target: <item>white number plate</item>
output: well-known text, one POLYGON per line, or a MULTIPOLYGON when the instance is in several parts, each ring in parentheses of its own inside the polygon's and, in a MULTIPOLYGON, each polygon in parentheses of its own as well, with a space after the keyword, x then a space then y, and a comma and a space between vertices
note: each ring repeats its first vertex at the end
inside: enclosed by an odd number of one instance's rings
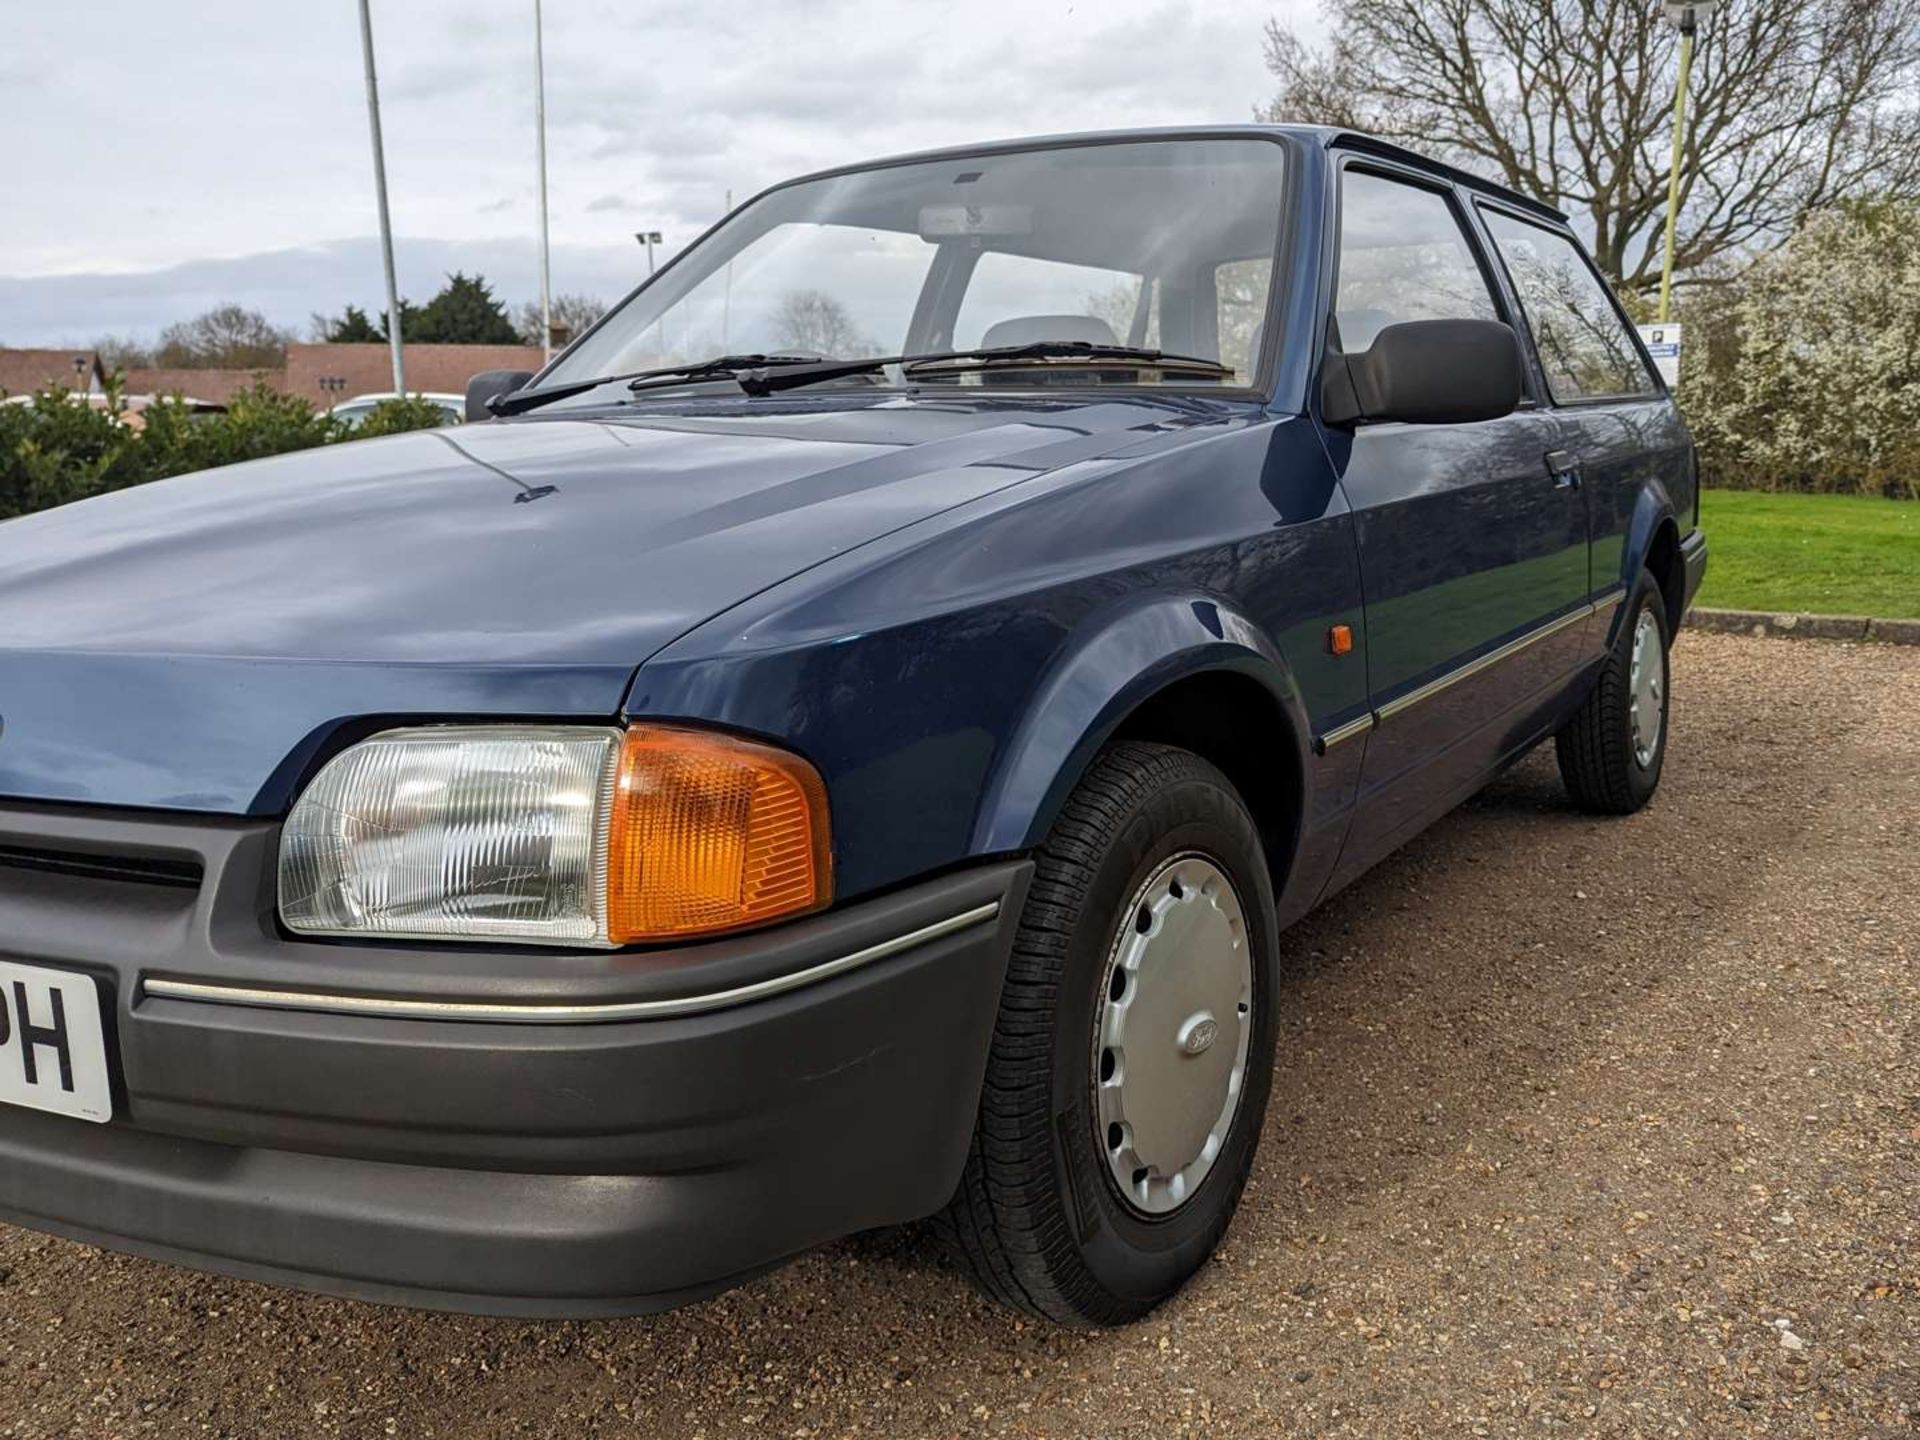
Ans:
POLYGON ((0 962, 0 1102, 47 1110, 95 1122, 106 1122, 112 1114, 108 1064, 98 993, 93 979, 83 974, 0 962))

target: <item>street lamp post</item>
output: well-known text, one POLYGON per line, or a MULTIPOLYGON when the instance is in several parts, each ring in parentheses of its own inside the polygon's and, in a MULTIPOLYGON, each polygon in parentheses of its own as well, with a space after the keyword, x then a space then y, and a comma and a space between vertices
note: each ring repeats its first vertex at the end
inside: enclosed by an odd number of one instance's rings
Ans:
POLYGON ((535 0, 536 124, 539 199, 541 318, 542 344, 545 357, 551 360, 553 347, 553 331, 551 306, 550 256, 544 75, 543 29, 541 0, 535 0))
POLYGON ((1711 16, 1720 0, 1667 0, 1663 7, 1667 18, 1677 26, 1680 35, 1678 73, 1675 96, 1661 281, 1658 306, 1658 321, 1663 325, 1670 321, 1672 273, 1675 255, 1677 215, 1680 198, 1680 177, 1685 137, 1685 117, 1695 38, 1699 26, 1711 16))
POLYGON ((366 88, 388 308, 387 323, 395 394, 405 395, 401 310, 398 299, 379 107, 369 0, 360 0, 360 15, 366 88))
POLYGON ((650 275, 654 273, 655 264, 654 259, 654 246, 663 242, 661 232, 654 231, 635 232, 635 239, 646 248, 650 275))

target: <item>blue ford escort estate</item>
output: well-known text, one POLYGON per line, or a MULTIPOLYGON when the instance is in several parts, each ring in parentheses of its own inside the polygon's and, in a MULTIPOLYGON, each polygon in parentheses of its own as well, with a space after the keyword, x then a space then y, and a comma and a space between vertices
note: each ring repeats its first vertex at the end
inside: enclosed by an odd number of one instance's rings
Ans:
POLYGON ((157 483, 0 526, 0 1213, 21 1224, 216 1271, 375 1300, 520 1315, 645 1312, 709 1294, 849 1231, 933 1216, 989 1294, 1062 1323, 1126 1322, 1174 1292, 1220 1241, 1244 1184, 1274 1080, 1276 994, 1288 925, 1550 736, 1575 803, 1617 815, 1647 803, 1666 756, 1669 641, 1705 568, 1692 447, 1672 400, 1563 217, 1525 198, 1355 133, 1235 126, 1018 141, 849 167, 774 187, 730 215, 537 375, 483 375, 467 401, 485 423, 352 444, 157 483))

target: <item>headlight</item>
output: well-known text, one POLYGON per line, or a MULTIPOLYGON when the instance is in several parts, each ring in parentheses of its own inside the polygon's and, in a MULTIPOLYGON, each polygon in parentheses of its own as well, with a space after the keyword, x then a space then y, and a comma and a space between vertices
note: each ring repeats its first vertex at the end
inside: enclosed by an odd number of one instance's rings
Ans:
POLYGON ((822 907, 832 896, 825 787, 807 762, 770 746, 712 733, 663 727, 451 726, 389 730, 350 748, 325 765, 297 801, 283 831, 279 864, 279 911, 288 928, 302 934, 520 940, 569 945, 613 946, 738 929, 822 907))

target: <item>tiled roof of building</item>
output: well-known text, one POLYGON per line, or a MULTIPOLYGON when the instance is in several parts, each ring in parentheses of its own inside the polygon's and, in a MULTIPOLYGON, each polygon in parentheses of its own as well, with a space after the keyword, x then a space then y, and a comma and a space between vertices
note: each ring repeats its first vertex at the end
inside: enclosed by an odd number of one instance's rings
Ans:
POLYGON ((204 368, 132 368, 125 372, 123 390, 128 394, 163 396, 177 394, 193 399, 223 404, 229 401, 234 393, 262 378, 277 388, 284 388, 284 370, 205 369, 204 368))
POLYGON ((77 379, 84 374, 93 385, 103 384, 105 377, 97 353, 89 348, 47 349, 0 349, 0 391, 10 395, 23 395, 50 386, 71 390, 78 388, 77 379), (84 362, 83 368, 76 370, 76 357, 84 362))
MULTIPOLYGON (((393 387, 389 347, 378 343, 290 343, 283 387, 321 407, 359 394, 389 392, 393 387), (322 377, 336 377, 345 382, 332 393, 319 383, 322 377)), ((432 344, 409 344, 402 346, 407 391, 464 394, 469 379, 483 371, 499 369, 539 370, 545 361, 540 347, 432 344)))

